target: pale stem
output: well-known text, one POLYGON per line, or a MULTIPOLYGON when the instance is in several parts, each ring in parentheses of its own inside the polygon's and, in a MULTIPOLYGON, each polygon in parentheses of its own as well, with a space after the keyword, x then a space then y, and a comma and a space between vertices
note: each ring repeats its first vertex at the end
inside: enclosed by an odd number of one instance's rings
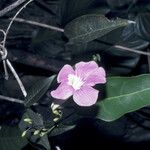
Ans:
POLYGON ((15 70, 12 66, 9 60, 7 59, 6 58, 6 62, 9 68, 13 74, 19 85, 22 92, 25 98, 27 95, 27 93, 23 84, 15 70))
POLYGON ((19 103, 20 104, 24 104, 24 102, 25 101, 14 98, 9 97, 1 95, 0 94, 0 99, 5 100, 11 102, 19 103))
MULTIPOLYGON (((3 59, 3 63, 5 75, 5 79, 8 79, 8 75, 7 66, 8 64, 8 66, 16 79, 19 85, 22 92, 25 97, 27 96, 27 93, 18 75, 8 59, 3 59)), ((31 0, 29 1, 23 5, 15 15, 10 22, 4 35, 4 39, 2 45, 3 45, 3 49, 2 49, 4 54, 8 53, 7 52, 7 51, 5 47, 7 36, 12 25, 14 21, 14 20, 20 13, 24 8, 26 8, 27 5, 33 1, 34 0, 31 0)))
POLYGON ((15 2, 9 6, 0 11, 0 17, 4 16, 5 14, 11 11, 26 1, 28 0, 19 0, 15 2))
POLYGON ((6 31, 6 33, 4 37, 4 41, 3 45, 5 48, 6 39, 9 32, 10 28, 14 21, 14 20, 20 13, 24 8, 26 8, 27 5, 33 1, 34 0, 31 0, 27 2, 24 6, 19 9, 19 10, 15 15, 10 22, 6 31))
MULTIPOLYGON (((13 20, 20 23, 24 23, 37 26, 48 29, 53 30, 60 32, 64 32, 64 29, 57 27, 42 23, 36 22, 36 21, 21 19, 23 18, 16 18, 13 20)), ((11 18, 10 18, 11 20, 13 19, 11 18)))

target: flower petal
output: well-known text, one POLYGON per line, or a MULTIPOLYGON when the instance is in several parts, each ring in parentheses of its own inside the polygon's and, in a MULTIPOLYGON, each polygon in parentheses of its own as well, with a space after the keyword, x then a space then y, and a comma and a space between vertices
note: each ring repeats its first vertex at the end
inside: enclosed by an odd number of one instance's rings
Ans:
POLYGON ((60 71, 57 77, 57 79, 58 83, 62 82, 67 81, 68 75, 70 74, 74 74, 75 72, 72 67, 73 66, 67 65, 65 65, 60 71))
POLYGON ((98 67, 100 68, 93 70, 85 80, 86 80, 85 83, 86 84, 91 86, 95 86, 93 85, 101 83, 106 83, 106 75, 105 71, 102 67, 98 67))
POLYGON ((98 66, 96 62, 95 61, 92 61, 88 62, 80 62, 75 65, 75 71, 77 75, 78 76, 82 78, 83 79, 85 79, 94 69, 98 68, 98 66))
POLYGON ((64 100, 68 98, 72 95, 73 95, 73 91, 74 91, 72 87, 66 84, 62 83, 61 83, 56 90, 52 91, 51 92, 51 96, 57 99, 61 99, 64 100))
POLYGON ((73 95, 73 98, 76 103, 81 106, 90 106, 96 103, 97 99, 98 99, 98 95, 99 91, 89 86, 84 86, 79 90, 75 91, 73 95))

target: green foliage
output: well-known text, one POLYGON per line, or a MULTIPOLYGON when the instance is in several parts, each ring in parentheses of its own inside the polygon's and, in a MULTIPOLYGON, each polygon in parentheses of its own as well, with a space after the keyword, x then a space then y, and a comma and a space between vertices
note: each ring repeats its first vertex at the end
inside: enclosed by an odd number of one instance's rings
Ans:
POLYGON ((40 99, 45 93, 48 89, 52 83, 55 77, 55 75, 48 78, 44 79, 43 79, 35 83, 28 92, 28 94, 25 100, 25 105, 28 107, 32 105, 40 99))
POLYGON ((114 20, 110 20, 105 17, 106 16, 94 14, 89 14, 91 15, 85 15, 75 19, 66 25, 65 29, 65 33, 67 37, 68 37, 70 41, 68 42, 73 43, 82 43, 91 41, 103 36, 107 34, 111 31, 120 27, 125 26, 128 24, 128 21, 124 19, 120 19, 118 18, 114 20))
POLYGON ((35 147, 36 146, 41 147, 47 150, 48 150, 52 149, 50 147, 50 143, 49 143, 47 134, 46 134, 43 136, 37 135, 39 134, 35 135, 34 136, 34 132, 38 130, 40 131, 41 129, 45 128, 44 126, 43 119, 41 115, 32 111, 31 109, 27 109, 26 113, 23 116, 19 125, 20 128, 22 132, 26 131, 26 135, 23 137, 26 138, 31 142, 29 143, 33 143, 35 147), (23 121, 27 118, 28 118, 32 120, 32 123, 30 123, 23 121))
POLYGON ((21 150, 21 148, 22 148, 27 144, 27 140, 21 137, 21 133, 20 129, 16 127, 2 126, 0 132, 0 150, 21 150))
POLYGON ((75 128, 75 125, 69 125, 71 126, 67 125, 65 125, 61 124, 57 126, 50 132, 49 136, 51 137, 52 136, 57 136, 71 130, 75 128))
POLYGON ((150 24, 150 13, 142 13, 138 15, 136 19, 135 30, 135 31, 141 38, 146 40, 149 41, 150 41, 150 32, 149 28, 150 24))
POLYGON ((146 74, 145 75, 141 75, 133 77, 112 77, 108 78, 107 84, 106 86, 107 98, 101 101, 97 104, 99 108, 99 112, 96 117, 105 121, 113 121, 119 118, 127 113, 135 111, 145 106, 150 105, 150 75, 146 74))

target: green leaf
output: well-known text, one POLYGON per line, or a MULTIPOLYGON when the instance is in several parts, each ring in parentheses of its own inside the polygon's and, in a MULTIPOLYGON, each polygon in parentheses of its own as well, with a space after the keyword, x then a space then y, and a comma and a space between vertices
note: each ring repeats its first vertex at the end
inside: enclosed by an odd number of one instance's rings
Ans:
POLYGON ((43 79, 35 83, 31 88, 28 93, 27 97, 25 99, 25 105, 28 107, 32 105, 40 99, 45 93, 48 89, 52 83, 55 77, 55 75, 48 78, 44 79, 43 79))
POLYGON ((127 5, 130 4, 134 3, 134 1, 130 0, 123 0, 125 1, 119 0, 106 0, 109 6, 113 8, 119 8, 127 5))
POLYGON ((94 7, 95 9, 94 4, 95 0, 71 0, 72 1, 68 0, 64 0, 60 1, 61 5, 62 15, 63 15, 62 24, 65 24, 78 16, 80 16, 84 14, 87 14, 88 13, 90 9, 94 7))
POLYGON ((150 24, 150 13, 141 13, 137 16, 136 20, 135 29, 135 33, 139 35, 142 39, 149 41, 150 41, 150 32, 149 28, 150 24))
POLYGON ((145 106, 150 105, 150 75, 148 74, 144 74, 146 75, 141 75, 133 77, 114 77, 108 78, 107 84, 106 87, 107 94, 107 98, 97 103, 98 107, 99 107, 99 111, 97 115, 98 118, 103 120, 106 121, 113 121, 119 118, 127 113, 135 111, 145 106))
POLYGON ((32 144, 37 147, 41 147, 47 150, 50 150, 51 149, 47 134, 41 137, 38 135, 34 135, 34 132, 37 130, 39 130, 46 127, 44 127, 43 119, 41 115, 32 111, 31 109, 27 109, 27 110, 23 116, 19 124, 19 126, 22 132, 27 131, 26 138, 29 139, 32 144), (30 118, 32 120, 32 124, 29 123, 24 121, 25 118, 30 118), (32 129, 28 130, 26 129, 28 129, 30 128, 32 129))
POLYGON ((2 127, 0 131, 0 150, 21 150, 27 143, 27 141, 23 138, 21 136, 22 133, 21 132, 19 129, 20 128, 15 127, 3 126, 2 127))
POLYGON ((119 19, 114 20, 110 20, 106 18, 106 17, 102 15, 91 14, 89 15, 84 15, 80 17, 75 19, 66 25, 65 29, 65 33, 68 38, 69 38, 71 44, 72 43, 82 43, 91 41, 96 39, 105 35, 111 31, 120 27, 125 26, 129 23, 128 22, 127 20, 118 18, 119 19))
POLYGON ((51 131, 49 135, 50 137, 53 136, 57 136, 62 134, 75 128, 76 125, 64 125, 62 124, 56 127, 51 131))

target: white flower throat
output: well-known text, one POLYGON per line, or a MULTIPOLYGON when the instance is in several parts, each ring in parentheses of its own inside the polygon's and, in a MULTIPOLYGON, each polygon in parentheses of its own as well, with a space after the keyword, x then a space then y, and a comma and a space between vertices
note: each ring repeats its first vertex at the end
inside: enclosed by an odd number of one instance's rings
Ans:
POLYGON ((75 90, 79 90, 84 83, 81 78, 75 75, 71 74, 69 74, 68 77, 68 85, 71 85, 75 90))

